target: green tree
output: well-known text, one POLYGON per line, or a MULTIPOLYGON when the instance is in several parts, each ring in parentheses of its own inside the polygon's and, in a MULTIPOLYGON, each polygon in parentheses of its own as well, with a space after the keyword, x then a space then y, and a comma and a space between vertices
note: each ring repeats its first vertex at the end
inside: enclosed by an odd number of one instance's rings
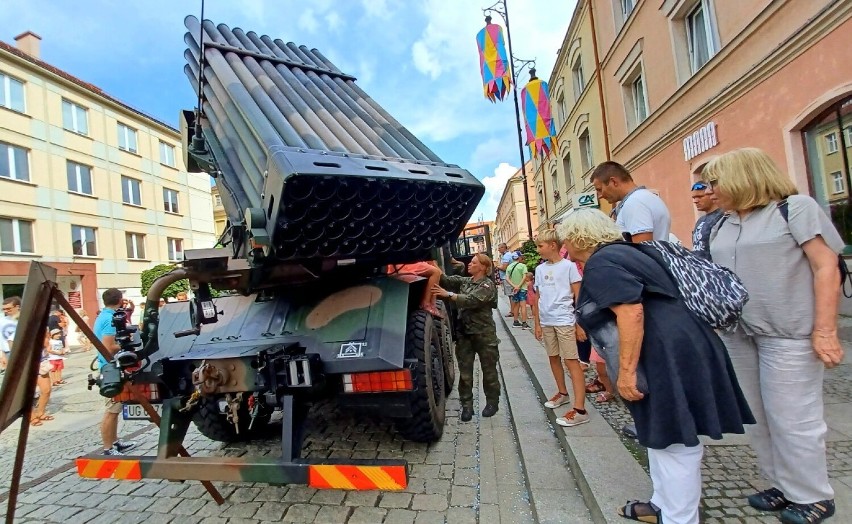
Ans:
POLYGON ((530 272, 534 272, 536 267, 540 264, 541 258, 537 251, 536 245, 534 240, 527 240, 522 245, 520 251, 525 255, 525 263, 530 272))
MULTIPOLYGON (((141 277, 141 295, 146 296, 150 288, 156 279, 163 275, 168 273, 175 269, 177 265, 167 264, 161 264, 142 272, 141 277)), ((170 284, 164 291, 162 297, 165 298, 171 298, 176 297, 177 293, 182 292, 189 292, 189 282, 186 278, 170 284)))

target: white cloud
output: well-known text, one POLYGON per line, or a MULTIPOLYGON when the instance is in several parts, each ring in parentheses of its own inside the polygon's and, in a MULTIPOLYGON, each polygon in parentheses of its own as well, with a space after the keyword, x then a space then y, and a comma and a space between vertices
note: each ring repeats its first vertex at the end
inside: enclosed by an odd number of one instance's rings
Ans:
POLYGON ((501 162, 494 171, 493 176, 486 176, 481 181, 485 187, 485 193, 474 213, 474 217, 484 217, 484 220, 493 220, 496 216, 497 209, 504 190, 508 181, 519 169, 505 162, 501 162))
POLYGON ((329 29, 332 31, 336 31, 340 28, 343 23, 343 19, 342 18, 337 11, 331 11, 325 15, 325 19, 329 29))
POLYGON ((471 155, 468 168, 472 170, 489 167, 510 156, 517 156, 517 151, 511 148, 512 140, 510 137, 495 137, 478 144, 471 155))
POLYGON ((440 64, 432 54, 428 46, 423 41, 418 41, 413 44, 412 49, 412 59, 416 69, 423 74, 427 75, 433 80, 440 76, 441 72, 441 68, 440 64))
POLYGON ((319 23, 313 10, 311 9, 305 9, 300 16, 298 20, 298 26, 309 33, 315 33, 319 27, 319 23))
POLYGON ((388 19, 391 15, 386 0, 362 0, 361 4, 368 17, 383 19, 388 19))

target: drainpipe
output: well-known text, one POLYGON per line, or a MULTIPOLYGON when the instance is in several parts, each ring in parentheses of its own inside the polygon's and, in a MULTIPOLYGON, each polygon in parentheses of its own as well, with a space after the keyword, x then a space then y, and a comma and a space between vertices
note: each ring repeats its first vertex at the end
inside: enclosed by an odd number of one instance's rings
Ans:
POLYGON ((611 160, 608 127, 602 80, 602 74, 599 56, 593 6, 594 0, 588 0, 589 14, 590 21, 595 64, 596 81, 598 89, 600 108, 602 116, 605 151, 607 161, 611 160))

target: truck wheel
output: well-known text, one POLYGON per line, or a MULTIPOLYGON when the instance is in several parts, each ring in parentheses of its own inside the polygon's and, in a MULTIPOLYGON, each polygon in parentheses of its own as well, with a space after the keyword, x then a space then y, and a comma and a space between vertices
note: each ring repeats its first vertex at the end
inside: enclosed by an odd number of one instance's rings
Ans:
POLYGON ((236 432, 234 425, 228 421, 226 415, 220 412, 217 398, 202 398, 199 402, 198 407, 193 416, 192 420, 200 432, 206 437, 212 440, 227 443, 245 441, 254 438, 265 428, 271 416, 259 414, 249 431, 249 425, 251 421, 248 408, 245 402, 241 407, 238 415, 239 433, 236 432))
POLYGON ((423 310, 416 310, 410 314, 406 334, 406 348, 405 355, 407 359, 416 359, 417 363, 412 374, 414 389, 409 395, 411 417, 397 420, 396 425, 398 432, 406 439, 419 442, 433 442, 439 439, 443 433, 446 399, 441 334, 431 315, 423 310))
POLYGON ((449 317, 450 311, 439 301, 439 308, 446 317, 439 322, 441 335, 444 366, 445 396, 449 396, 454 388, 456 373, 456 369, 454 351, 454 343, 452 337, 452 331, 449 317))

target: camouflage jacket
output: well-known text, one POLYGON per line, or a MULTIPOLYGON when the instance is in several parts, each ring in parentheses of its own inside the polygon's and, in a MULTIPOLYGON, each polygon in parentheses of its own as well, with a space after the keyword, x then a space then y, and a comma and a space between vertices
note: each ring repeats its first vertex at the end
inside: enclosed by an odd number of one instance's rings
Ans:
POLYGON ((441 275, 440 285, 446 289, 457 293, 454 303, 459 310, 459 331, 464 334, 475 335, 485 335, 490 334, 496 336, 496 329, 492 314, 492 309, 496 308, 498 298, 496 286, 490 278, 484 277, 476 281, 469 277, 441 275))

